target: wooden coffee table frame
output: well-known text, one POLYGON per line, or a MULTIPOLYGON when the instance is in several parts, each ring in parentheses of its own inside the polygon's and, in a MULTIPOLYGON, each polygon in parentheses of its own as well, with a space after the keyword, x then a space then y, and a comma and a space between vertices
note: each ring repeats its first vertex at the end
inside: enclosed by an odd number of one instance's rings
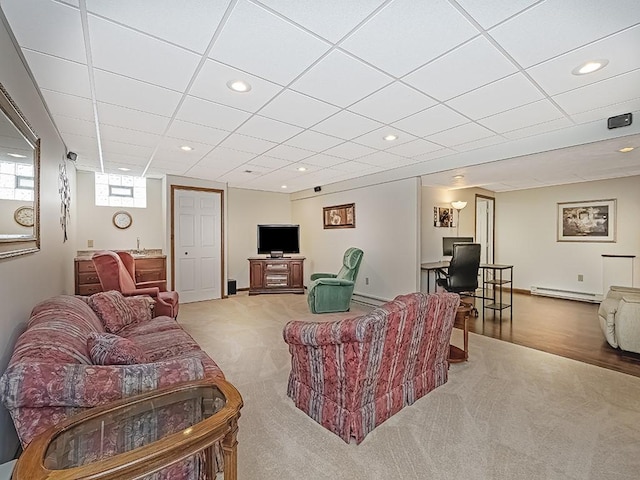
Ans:
POLYGON ((93 408, 72 417, 48 429, 33 440, 27 447, 18 460, 11 480, 78 480, 82 479, 101 480, 114 480, 135 479, 162 469, 201 451, 205 451, 207 462, 207 474, 210 479, 214 479, 216 475, 212 462, 214 444, 221 440, 224 458, 224 480, 237 480, 237 423, 243 403, 241 396, 234 386, 224 380, 202 381, 183 383, 117 401, 107 405, 93 408), (50 470, 44 467, 44 460, 50 442, 57 436, 89 420, 137 403, 147 402, 165 396, 185 392, 192 388, 216 386, 226 399, 226 403, 218 412, 186 429, 176 432, 142 447, 82 466, 61 470, 50 470))
POLYGON ((449 361, 451 363, 456 363, 463 362, 468 360, 468 323, 472 308, 471 306, 461 305, 457 310, 454 322, 454 327, 459 328, 463 330, 463 349, 450 344, 449 361))

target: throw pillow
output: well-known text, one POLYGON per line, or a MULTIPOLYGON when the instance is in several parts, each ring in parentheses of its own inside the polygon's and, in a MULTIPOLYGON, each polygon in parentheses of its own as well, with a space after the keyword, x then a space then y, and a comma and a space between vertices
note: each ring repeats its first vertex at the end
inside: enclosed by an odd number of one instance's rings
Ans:
POLYGON ((152 318, 152 310, 155 302, 150 296, 138 296, 126 297, 117 291, 109 291, 95 294, 89 298, 89 304, 100 319, 106 331, 112 333, 116 333, 127 325, 134 323, 147 321, 152 318))
POLYGON ((96 365, 128 365, 148 362, 146 356, 142 351, 135 343, 128 339, 109 333, 91 333, 87 340, 87 345, 92 363, 96 365))

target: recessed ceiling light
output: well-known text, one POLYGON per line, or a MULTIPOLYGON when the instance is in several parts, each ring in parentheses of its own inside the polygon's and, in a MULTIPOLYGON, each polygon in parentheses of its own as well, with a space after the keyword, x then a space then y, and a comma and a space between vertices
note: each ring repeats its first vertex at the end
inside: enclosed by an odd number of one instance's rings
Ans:
POLYGON ((282 185, 281 187, 282 189, 286 189, 287 187, 287 185, 282 185))
POLYGON ((28 158, 24 155, 18 154, 13 153, 9 153, 6 155, 16 158, 28 158))
POLYGON ((244 81, 240 80, 232 80, 228 82, 227 83, 227 87, 236 92, 243 93, 247 92, 251 90, 251 85, 248 83, 244 81))
POLYGON ((460 180, 464 178, 464 175, 456 175, 452 177, 454 178, 452 179, 459 180, 460 180))
POLYGON ((129 171, 132 169, 125 167, 118 167, 118 170, 124 171, 127 172, 125 171, 129 171))
POLYGON ((575 75, 583 75, 595 72, 605 67, 609 62, 608 60, 604 59, 600 59, 598 60, 594 60, 586 62, 578 66, 571 71, 575 75))
POLYGON ((187 145, 184 145, 180 147, 181 150, 186 151, 192 151, 193 149, 193 148, 187 145))
POLYGON ((301 172, 303 172, 307 170, 306 167, 301 167, 303 166, 297 168, 297 170, 301 172))
POLYGON ((626 153, 633 151, 635 147, 626 147, 619 149, 619 152, 626 153))
POLYGON ((385 136, 382 138, 386 141, 393 141, 397 139, 398 137, 398 136, 393 134, 389 134, 385 136))

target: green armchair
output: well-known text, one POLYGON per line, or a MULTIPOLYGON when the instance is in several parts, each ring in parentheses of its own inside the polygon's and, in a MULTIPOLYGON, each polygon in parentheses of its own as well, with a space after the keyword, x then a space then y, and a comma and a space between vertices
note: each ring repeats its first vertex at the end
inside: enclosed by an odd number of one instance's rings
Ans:
POLYGON ((320 273, 315 273, 311 275, 311 283, 308 290, 308 301, 309 307, 312 313, 344 312, 350 310, 350 303, 360 265, 363 255, 363 251, 357 248, 351 247, 345 253, 343 259, 343 266, 338 274, 320 273))

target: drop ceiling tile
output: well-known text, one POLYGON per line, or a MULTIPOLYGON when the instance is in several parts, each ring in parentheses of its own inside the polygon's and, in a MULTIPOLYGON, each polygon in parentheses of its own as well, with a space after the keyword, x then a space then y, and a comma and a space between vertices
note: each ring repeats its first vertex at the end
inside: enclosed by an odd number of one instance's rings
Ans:
POLYGON ((259 138, 278 143, 282 142, 301 132, 304 129, 281 122, 256 115, 255 115, 238 128, 237 132, 243 134, 259 138))
POLYGON ((163 87, 183 92, 191 79, 200 60, 200 56, 181 48, 94 16, 89 16, 89 29, 91 36, 92 61, 95 68, 112 72, 163 87))
POLYGON ((103 158, 105 169, 110 168, 112 163, 121 165, 123 164, 127 165, 131 167, 144 167, 148 161, 148 157, 139 157, 125 152, 125 153, 113 151, 103 151, 103 158))
POLYGON ((253 74, 283 85, 287 85, 329 49, 329 45, 260 7, 245 0, 239 0, 210 53, 209 57, 253 74))
POLYGON ((378 71, 353 57, 336 50, 328 55, 291 85, 291 89, 304 93, 318 99, 341 107, 345 107, 356 102, 393 81, 392 78, 378 71))
POLYGON ((636 27, 593 43, 533 67, 527 70, 532 77, 549 95, 554 95, 593 83, 636 69, 640 68, 640 25, 636 27), (609 61, 605 68, 586 75, 572 75, 572 70, 589 60, 597 59, 605 59, 609 61))
POLYGON ((247 112, 193 97, 187 96, 176 116, 177 119, 210 127, 231 131, 235 130, 238 126, 247 120, 251 116, 247 112))
POLYGON ((445 147, 449 147, 496 135, 494 133, 482 126, 475 123, 468 123, 463 125, 452 128, 429 136, 427 140, 436 143, 445 147))
POLYGON ((205 63, 195 80, 190 90, 191 95, 250 112, 256 112, 282 90, 281 86, 219 63, 209 59, 205 63), (251 90, 243 93, 233 91, 227 86, 227 82, 234 80, 243 80, 251 85, 251 90))
POLYGON ((504 143, 508 141, 507 139, 502 136, 498 135, 492 135, 494 136, 487 137, 456 145, 454 149, 460 152, 475 150, 487 147, 504 143))
POLYGON ((444 105, 437 105, 428 109, 394 123, 392 126, 419 137, 425 136, 463 124, 468 122, 469 120, 463 116, 444 105))
POLYGON ((563 117, 559 119, 544 123, 504 133, 503 136, 511 140, 533 136, 565 128, 570 127, 574 124, 568 119, 563 117))
POLYGON ((325 151, 326 154, 349 160, 364 156, 375 152, 376 150, 356 143, 350 142, 347 142, 331 148, 325 151))
POLYGON ((48 108, 53 115, 62 115, 80 119, 87 121, 94 121, 93 105, 90 99, 62 93, 51 90, 41 89, 44 98, 48 108))
POLYGON ((268 152, 268 156, 284 159, 293 162, 302 160, 314 154, 315 152, 294 147, 282 144, 275 147, 268 152))
POLYGON ((502 133, 523 128, 561 118, 565 115, 554 105, 549 101, 545 99, 491 116, 477 122, 498 133, 502 133))
POLYGON ((412 158, 423 154, 442 149, 442 147, 426 140, 421 139, 417 139, 410 142, 395 146, 386 150, 391 153, 402 156, 412 158))
POLYGON ((225 138, 220 144, 221 147, 256 154, 261 154, 271 149, 277 145, 277 143, 272 142, 258 138, 253 137, 236 133, 234 133, 225 138))
POLYGON ((483 37, 478 37, 446 54, 403 78, 407 83, 439 100, 444 101, 482 86, 516 72, 515 65, 483 37))
POLYGON ((228 0, 222 1, 190 0, 187 7, 183 2, 175 2, 175 0, 147 0, 143 1, 117 0, 111 0, 107 2, 100 0, 86 0, 88 11, 95 13, 172 43, 192 50, 199 53, 204 53, 230 2, 228 0))
POLYGON ((412 0, 396 0, 377 13, 374 17, 343 42, 341 46, 359 57, 396 76, 402 76, 478 34, 477 29, 446 0, 432 0, 428 2, 416 2, 412 0))
POLYGON ((96 137, 87 137, 75 134, 66 133, 62 135, 65 143, 68 149, 78 154, 78 158, 82 157, 97 158, 98 146, 96 137))
POLYGON ((109 103, 135 109, 154 114, 166 116, 172 116, 181 98, 180 94, 174 91, 125 77, 102 71, 96 69, 95 74, 96 97, 99 102, 109 103))
POLYGON ((117 154, 125 156, 140 157, 145 158, 148 160, 154 151, 153 147, 129 144, 112 141, 107 141, 103 140, 101 143, 102 149, 104 155, 111 154, 117 154))
POLYGON ((625 102, 619 103, 572 115, 571 118, 576 122, 580 124, 595 121, 601 121, 604 126, 606 123, 606 119, 612 116, 616 116, 623 113, 636 112, 640 111, 640 98, 635 99, 625 102))
POLYGON ((308 128, 334 114, 340 110, 337 107, 291 90, 287 89, 262 109, 259 114, 267 117, 302 127, 308 128))
POLYGON ((391 123, 400 119, 411 115, 418 111, 428 108, 436 103, 433 99, 409 87, 398 82, 395 82, 390 85, 378 91, 349 107, 349 110, 355 112, 383 123, 391 123))
POLYGON ((608 2, 592 0, 547 0, 491 30, 490 34, 525 68, 566 52, 621 30, 627 27, 640 23, 640 3, 635 0, 620 0, 615 2, 615 6, 608 2))
POLYGON ((119 106, 105 103, 98 103, 98 113, 100 124, 105 124, 140 131, 159 134, 163 133, 167 126, 170 119, 166 117, 119 106))
POLYGON ((67 5, 50 1, 44 2, 37 0, 2 0, 2 10, 8 19, 11 19, 11 28, 18 42, 23 49, 31 50, 82 63, 86 63, 86 56, 80 15, 78 10, 67 5))
POLYGON ((258 167, 261 169, 278 169, 292 164, 292 162, 284 159, 265 155, 261 155, 251 160, 247 165, 248 169, 253 169, 253 167, 258 167))
POLYGON ((165 136, 181 139, 188 142, 191 141, 212 145, 216 145, 229 135, 229 131, 209 127, 180 120, 174 120, 168 130, 165 136))
POLYGON ((23 53, 39 87, 45 89, 91 99, 91 93, 87 65, 76 63, 36 52, 28 51, 24 51, 23 53))
POLYGON ((537 2, 537 0, 491 0, 489 3, 485 0, 458 0, 458 3, 483 27, 487 29, 505 20, 537 2))
POLYGON ((342 0, 332 0, 297 2, 293 2, 289 0, 263 0, 262 3, 270 7, 299 24, 332 42, 336 42, 348 33, 384 2, 380 0, 359 0, 355 2, 346 2, 342 0))
POLYGON ((339 144, 345 140, 310 130, 307 130, 286 141, 286 144, 297 147, 318 152, 339 144))
POLYGON ((381 152, 379 151, 366 156, 362 157, 358 159, 359 162, 375 166, 387 168, 395 168, 412 163, 412 161, 408 159, 388 152, 389 151, 381 152))
POLYGON ((344 162, 344 159, 335 157, 329 155, 323 154, 319 154, 312 156, 305 159, 305 163, 317 166, 324 167, 330 167, 337 164, 344 162))
POLYGON ((96 130, 94 122, 58 115, 54 115, 54 120, 55 123, 61 133, 69 133, 89 137, 96 137, 96 130))
POLYGON ((401 133, 398 129, 387 126, 377 129, 353 139, 352 141, 378 150, 385 150, 416 139, 416 137, 403 131, 401 133), (396 135, 396 140, 390 141, 385 140, 384 137, 391 134, 396 135))
POLYGON ((380 167, 375 166, 368 164, 356 161, 348 161, 334 166, 333 169, 339 171, 354 174, 358 174, 349 177, 352 178, 370 173, 380 171, 380 167))
POLYGON ((200 161, 199 166, 203 167, 210 166, 215 168, 226 167, 230 170, 239 165, 246 163, 251 159, 255 157, 255 154, 222 147, 218 147, 200 161))
POLYGON ((106 124, 102 124, 100 127, 100 136, 103 141, 107 141, 118 142, 127 144, 140 145, 150 147, 154 147, 159 144, 162 137, 159 135, 146 132, 137 131, 131 129, 118 127, 106 124))
POLYGON ((448 101, 446 105, 473 119, 477 119, 485 117, 533 102, 542 98, 542 93, 522 74, 518 73, 485 86, 448 101))
POLYGON ((62 2, 79 8, 79 0, 61 0, 62 2))
POLYGON ((452 149, 444 148, 445 149, 438 150, 424 154, 414 157, 414 159, 423 162, 429 162, 438 159, 444 158, 451 155, 458 153, 452 149))
POLYGON ((609 105, 624 102, 638 98, 640 95, 640 90, 637 85, 640 85, 640 69, 624 74, 592 84, 552 97, 565 111, 571 115, 596 109, 609 105))
POLYGON ((335 115, 314 126, 313 130, 330 135, 348 140, 364 134, 371 131, 382 127, 381 123, 366 118, 348 111, 342 111, 335 115))

